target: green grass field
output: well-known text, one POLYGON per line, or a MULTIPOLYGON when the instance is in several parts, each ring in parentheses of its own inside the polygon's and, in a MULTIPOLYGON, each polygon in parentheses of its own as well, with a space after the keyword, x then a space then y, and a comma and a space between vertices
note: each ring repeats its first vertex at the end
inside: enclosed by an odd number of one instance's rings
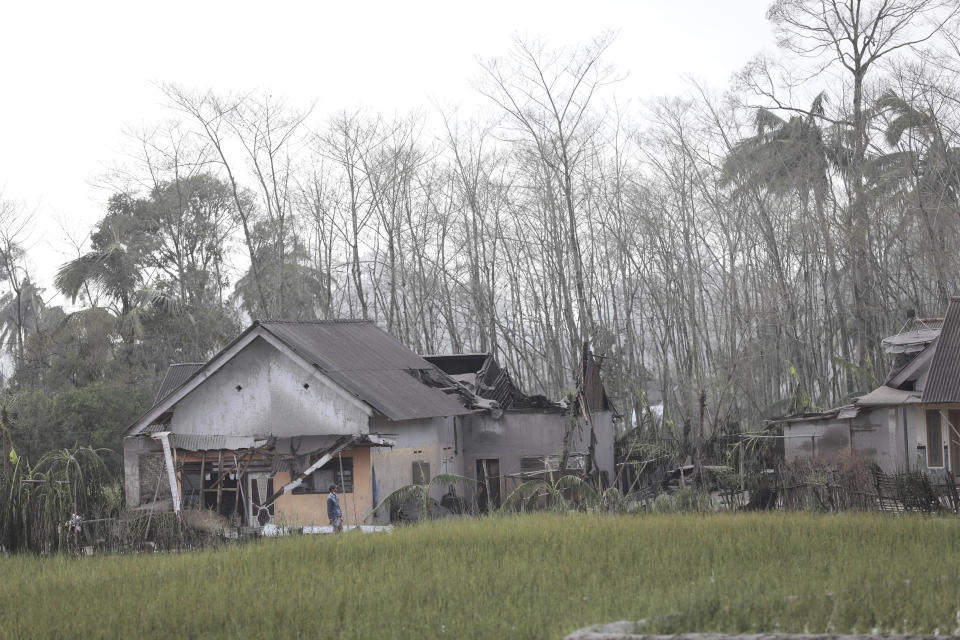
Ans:
POLYGON ((583 515, 546 515, 432 523, 381 534, 273 539, 210 552, 79 558, 0 557, 0 636, 27 637, 435 638, 557 638, 574 629, 594 623, 628 619, 650 618, 649 632, 707 631, 881 632, 952 633, 960 624, 960 524, 957 520, 863 514, 821 515, 779 513, 758 515, 661 515, 606 517, 583 515))

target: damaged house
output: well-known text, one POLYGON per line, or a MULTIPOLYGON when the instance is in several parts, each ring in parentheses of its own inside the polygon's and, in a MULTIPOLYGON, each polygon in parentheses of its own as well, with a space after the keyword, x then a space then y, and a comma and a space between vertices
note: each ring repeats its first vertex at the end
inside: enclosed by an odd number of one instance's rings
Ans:
POLYGON ((915 471, 960 473, 960 298, 951 297, 945 318, 914 318, 902 332, 883 340, 884 349, 895 358, 893 367, 884 383, 867 394, 854 399, 852 404, 827 411, 774 419, 770 424, 782 426, 785 458, 787 462, 802 457, 836 457, 844 453, 857 453, 873 460, 885 472, 915 471))
POLYGON ((483 482, 493 506, 525 477, 555 471, 566 443, 568 469, 607 482, 613 472, 614 414, 603 389, 598 364, 585 348, 576 398, 568 403, 523 394, 490 354, 419 356, 370 322, 256 322, 207 363, 171 365, 156 397, 155 404, 127 430, 124 447, 125 489, 128 505, 213 510, 253 528, 275 523, 290 525, 327 525, 325 502, 328 485, 339 485, 346 525, 384 523, 391 514, 373 510, 384 496, 405 485, 428 482, 437 474, 455 473, 483 482))

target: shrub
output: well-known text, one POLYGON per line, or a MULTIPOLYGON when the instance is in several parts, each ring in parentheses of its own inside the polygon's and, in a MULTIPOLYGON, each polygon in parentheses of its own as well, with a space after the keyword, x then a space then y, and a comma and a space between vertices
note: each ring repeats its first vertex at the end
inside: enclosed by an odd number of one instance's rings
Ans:
POLYGON ((663 493, 657 496, 652 505, 652 511, 659 513, 702 512, 714 511, 716 506, 712 497, 707 493, 692 487, 685 487, 671 494, 663 493))

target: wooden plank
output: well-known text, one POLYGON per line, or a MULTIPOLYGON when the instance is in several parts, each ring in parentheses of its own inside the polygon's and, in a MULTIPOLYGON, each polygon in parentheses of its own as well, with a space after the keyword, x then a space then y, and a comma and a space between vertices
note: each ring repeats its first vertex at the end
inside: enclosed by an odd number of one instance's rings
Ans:
POLYGON ((205 484, 204 486, 205 479, 204 475, 205 467, 206 451, 202 451, 200 475, 200 499, 198 507, 199 510, 205 510, 205 484))
POLYGON ((224 472, 223 463, 223 452, 221 449, 218 453, 218 477, 216 501, 216 513, 220 513, 223 485, 224 472))
POLYGON ((170 432, 160 432, 152 435, 151 437, 160 441, 163 448, 164 455, 172 497, 172 501, 175 513, 179 513, 180 509, 180 503, 177 478, 173 464, 173 459, 169 439, 170 432))
POLYGON ((233 456, 234 464, 234 470, 236 481, 236 485, 233 490, 235 494, 232 516, 236 516, 240 497, 240 475, 239 462, 234 452, 233 456))

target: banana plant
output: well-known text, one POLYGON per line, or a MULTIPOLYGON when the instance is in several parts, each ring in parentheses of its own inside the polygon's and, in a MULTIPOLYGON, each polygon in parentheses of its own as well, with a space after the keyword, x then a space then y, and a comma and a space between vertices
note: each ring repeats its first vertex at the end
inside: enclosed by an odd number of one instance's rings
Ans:
POLYGON ((391 509, 401 509, 415 507, 415 520, 419 521, 436 516, 436 510, 432 508, 431 491, 434 487, 446 488, 453 487, 459 489, 460 493, 454 495, 462 495, 467 488, 471 488, 477 484, 475 480, 456 474, 440 474, 424 483, 415 483, 401 487, 389 494, 375 507, 374 511, 384 508, 391 509))

